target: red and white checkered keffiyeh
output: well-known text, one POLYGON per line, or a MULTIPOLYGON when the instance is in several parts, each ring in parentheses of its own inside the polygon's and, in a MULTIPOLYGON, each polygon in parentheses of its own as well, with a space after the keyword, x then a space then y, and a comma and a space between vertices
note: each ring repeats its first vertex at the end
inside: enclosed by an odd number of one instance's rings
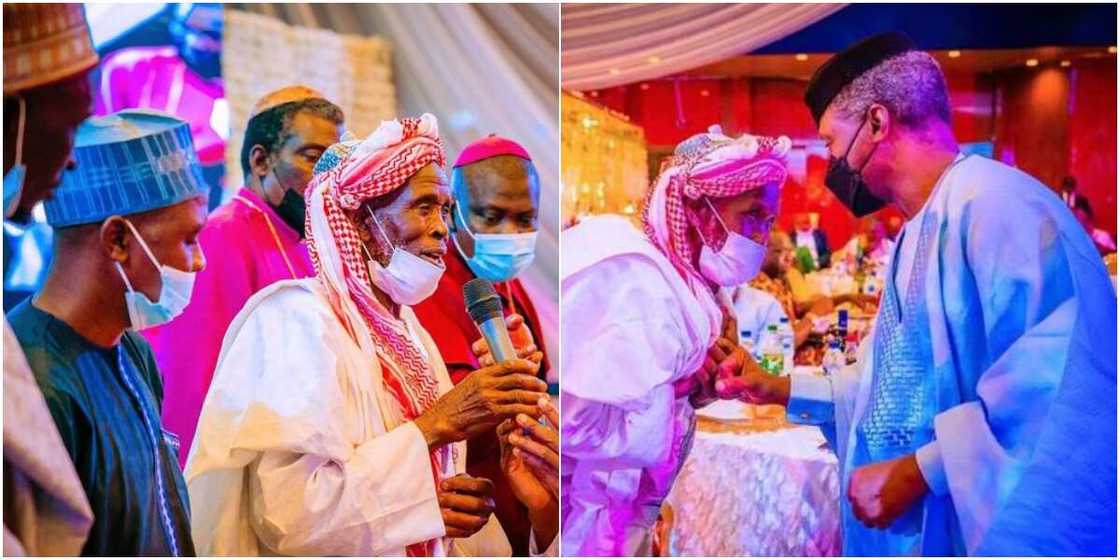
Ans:
POLYGON ((698 238, 688 234, 689 230, 702 227, 711 216, 703 199, 733 197, 767 185, 784 183, 787 175, 785 156, 792 143, 785 136, 776 138, 746 135, 735 138, 724 136, 716 126, 710 132, 696 135, 679 144, 672 155, 662 164, 661 171, 645 201, 642 219, 646 235, 669 259, 681 275, 692 285, 714 287, 692 263, 701 248, 698 238))
MULTIPOLYGON (((363 203, 402 187, 411 176, 428 164, 445 165, 445 156, 435 117, 428 113, 420 117, 386 121, 368 138, 350 147, 334 146, 332 157, 342 152, 341 160, 333 167, 314 176, 305 193, 307 204, 306 228, 309 251, 318 277, 332 301, 332 306, 345 323, 352 320, 339 298, 350 298, 369 331, 373 346, 383 352, 399 367, 400 375, 392 368, 382 367, 384 386, 400 405, 405 421, 411 421, 432 407, 439 397, 439 385, 430 363, 414 342, 405 324, 390 313, 374 296, 366 259, 357 229, 364 220, 360 211, 363 203)), ((446 462, 453 459, 445 449, 432 452, 432 467, 437 487, 446 462)), ((431 541, 408 547, 409 555, 431 555, 435 543, 431 541)))

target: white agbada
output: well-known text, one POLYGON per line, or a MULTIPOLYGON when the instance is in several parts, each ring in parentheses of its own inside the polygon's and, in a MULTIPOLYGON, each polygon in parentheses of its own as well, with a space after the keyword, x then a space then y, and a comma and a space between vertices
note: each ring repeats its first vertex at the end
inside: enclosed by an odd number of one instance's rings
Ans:
MULTIPOLYGON (((278 282, 253 296, 229 327, 185 471, 192 513, 192 533, 198 555, 405 556, 405 546, 445 535, 425 439, 412 422, 404 422, 400 407, 382 385, 381 363, 369 342, 358 344, 333 312, 317 278, 278 282)), ((508 556, 511 549, 495 517, 471 539, 451 541, 451 549, 437 547, 436 554, 508 556)), ((434 368, 442 395, 452 387, 437 348, 406 305, 401 307, 401 317, 434 368)), ((465 472, 465 443, 455 443, 454 464, 445 465, 445 477, 465 472)), ((359 340, 370 341, 363 331, 359 340)))
POLYGON ((632 555, 641 550, 690 444, 694 420, 688 397, 675 398, 673 383, 696 372, 719 332, 722 315, 714 297, 700 300, 666 257, 626 218, 610 215, 593 217, 562 234, 562 380, 562 555, 632 555))
POLYGON ((980 156, 960 158, 942 177, 924 208, 907 223, 892 265, 894 285, 885 290, 875 331, 891 328, 886 313, 897 312, 907 327, 901 332, 904 343, 869 334, 858 363, 833 380, 793 375, 788 413, 792 422, 820 423, 841 458, 841 500, 845 555, 1067 555, 1116 556, 1116 297, 1102 263, 1091 242, 1062 201, 1028 174, 980 156), (881 459, 884 449, 895 457, 914 452, 931 492, 887 530, 866 529, 853 516, 846 496, 852 470, 881 459), (928 364, 908 372, 893 367, 923 353, 929 358, 909 364, 928 364), (888 439, 908 441, 915 450, 890 450, 888 439), (892 374, 906 383, 891 388, 892 374))

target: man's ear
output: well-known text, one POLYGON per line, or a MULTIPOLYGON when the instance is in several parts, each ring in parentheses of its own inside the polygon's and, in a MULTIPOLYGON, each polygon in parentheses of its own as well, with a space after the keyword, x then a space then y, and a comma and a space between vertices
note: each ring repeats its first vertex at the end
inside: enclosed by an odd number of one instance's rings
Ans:
POLYGON ((103 222, 99 229, 99 245, 105 255, 116 262, 125 263, 129 254, 130 232, 122 216, 111 216, 103 222))
POLYGON ((871 131, 871 139, 874 141, 882 140, 888 136, 892 122, 891 117, 885 106, 878 104, 872 104, 869 110, 869 124, 871 131))
POLYGON ((263 145, 257 144, 250 149, 249 160, 250 170, 254 177, 262 177, 268 174, 271 168, 271 164, 269 160, 269 154, 263 145))
MULTIPOLYGON (((459 221, 456 215, 463 210, 459 205, 459 203, 457 199, 453 197, 451 203, 450 211, 447 223, 448 230, 450 234, 454 235, 457 231, 459 225, 459 221)), ((467 218, 465 213, 462 214, 464 220, 468 219, 467 218)))
POLYGON ((369 244, 372 238, 370 231, 371 228, 375 227, 372 223, 372 221, 368 213, 363 213, 358 219, 358 226, 356 229, 360 240, 364 243, 369 244))
MULTIPOLYGON (((381 264, 386 265, 392 252, 392 247, 381 234, 373 219, 368 211, 363 210, 361 214, 365 217, 360 220, 357 229, 360 240, 381 264)), ((382 228, 388 228, 392 227, 387 221, 384 216, 378 216, 377 218, 381 224, 382 228)), ((388 230, 385 235, 389 235, 388 230)), ((374 214, 378 211, 373 210, 374 214)))

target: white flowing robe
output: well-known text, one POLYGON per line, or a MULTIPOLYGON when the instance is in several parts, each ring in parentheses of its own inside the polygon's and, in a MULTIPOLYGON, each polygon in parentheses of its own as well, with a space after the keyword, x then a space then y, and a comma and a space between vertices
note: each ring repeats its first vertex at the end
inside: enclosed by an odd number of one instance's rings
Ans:
POLYGON ((929 555, 1067 555, 1116 556, 1116 297, 1098 253, 1070 212, 1053 193, 1027 174, 992 160, 972 155, 948 171, 923 209, 908 222, 897 257, 895 281, 901 299, 912 275, 924 275, 924 293, 917 295, 929 319, 907 336, 925 337, 934 358, 921 379, 933 397, 923 415, 930 439, 915 452, 921 471, 931 490, 918 506, 885 531, 865 528, 852 515, 846 489, 853 470, 869 462, 861 431, 875 380, 873 332, 865 342, 859 362, 834 379, 794 376, 788 410, 791 421, 821 424, 841 459, 844 555, 924 554, 929 555), (924 247, 919 247, 921 223, 928 217, 932 227, 924 247), (912 269, 919 249, 927 256, 925 269, 912 269))
POLYGON ((562 555, 631 555, 640 552, 687 451, 694 422, 688 398, 675 398, 673 383, 695 372, 719 332, 721 314, 714 298, 699 299, 672 265, 629 221, 617 216, 596 216, 564 232, 562 239, 562 473, 562 555))
MULTIPOLYGON (((213 380, 203 406, 197 434, 188 459, 186 474, 192 512, 192 534, 199 555, 295 555, 404 556, 407 545, 445 536, 426 440, 412 422, 405 422, 398 404, 382 385, 382 363, 369 343, 356 343, 332 310, 316 278, 275 283, 252 297, 228 330, 213 380)), ((451 541, 451 551, 440 545, 436 554, 509 556, 509 543, 494 517, 485 528, 470 539, 451 541)), ((443 395, 452 386, 435 345, 406 306, 400 315, 431 362, 443 395)), ((465 472, 465 443, 457 442, 453 461, 445 463, 444 476, 465 472)))

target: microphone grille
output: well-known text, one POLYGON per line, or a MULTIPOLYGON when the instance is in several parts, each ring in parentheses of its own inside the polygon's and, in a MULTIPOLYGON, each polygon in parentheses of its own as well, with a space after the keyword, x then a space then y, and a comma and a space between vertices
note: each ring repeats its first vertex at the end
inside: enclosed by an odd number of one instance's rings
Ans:
POLYGON ((501 299, 491 283, 485 279, 477 278, 464 283, 463 294, 468 313, 476 323, 481 323, 494 318, 503 316, 501 299))

